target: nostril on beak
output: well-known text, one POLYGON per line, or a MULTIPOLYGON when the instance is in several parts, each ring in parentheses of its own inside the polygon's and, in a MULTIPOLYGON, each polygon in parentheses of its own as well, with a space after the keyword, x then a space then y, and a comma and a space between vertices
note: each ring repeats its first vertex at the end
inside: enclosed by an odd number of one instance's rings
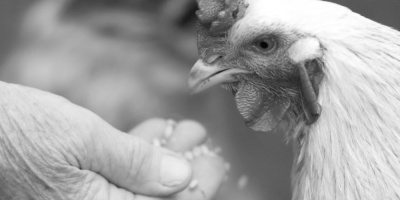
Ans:
POLYGON ((216 55, 212 55, 208 57, 206 61, 208 65, 209 64, 212 64, 217 61, 223 58, 223 57, 222 55, 214 54, 216 55))

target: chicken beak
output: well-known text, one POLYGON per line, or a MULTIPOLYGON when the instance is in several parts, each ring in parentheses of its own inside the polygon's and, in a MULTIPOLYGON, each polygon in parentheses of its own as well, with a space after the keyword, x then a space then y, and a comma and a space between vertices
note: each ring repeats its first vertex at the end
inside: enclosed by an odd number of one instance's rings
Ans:
POLYGON ((224 67, 218 66, 218 62, 210 64, 206 63, 200 58, 195 64, 192 69, 189 76, 189 87, 193 94, 198 93, 214 86, 224 83, 229 83, 237 81, 235 75, 241 74, 245 74, 250 73, 248 70, 239 68, 224 67))

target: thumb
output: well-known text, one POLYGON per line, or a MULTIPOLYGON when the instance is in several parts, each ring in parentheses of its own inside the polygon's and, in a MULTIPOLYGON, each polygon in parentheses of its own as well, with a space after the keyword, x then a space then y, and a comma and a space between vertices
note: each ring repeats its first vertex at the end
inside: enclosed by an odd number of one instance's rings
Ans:
POLYGON ((134 193, 139 194, 153 196, 167 196, 183 190, 189 183, 192 173, 191 165, 182 157, 168 150, 158 147, 156 147, 137 137, 120 132, 104 122, 108 126, 99 128, 101 131, 93 133, 90 144, 87 148, 86 154, 86 161, 80 162, 83 168, 100 174, 113 184, 126 189, 134 193))

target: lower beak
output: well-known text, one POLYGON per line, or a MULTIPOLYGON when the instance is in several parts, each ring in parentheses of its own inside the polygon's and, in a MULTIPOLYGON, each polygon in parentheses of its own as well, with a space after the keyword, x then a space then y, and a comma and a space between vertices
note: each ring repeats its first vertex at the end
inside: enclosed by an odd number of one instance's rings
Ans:
POLYGON ((237 81, 234 75, 251 73, 248 70, 239 68, 222 67, 216 64, 208 64, 199 59, 195 64, 192 69, 189 76, 189 86, 193 94, 198 93, 219 84, 224 83, 229 83, 237 81))

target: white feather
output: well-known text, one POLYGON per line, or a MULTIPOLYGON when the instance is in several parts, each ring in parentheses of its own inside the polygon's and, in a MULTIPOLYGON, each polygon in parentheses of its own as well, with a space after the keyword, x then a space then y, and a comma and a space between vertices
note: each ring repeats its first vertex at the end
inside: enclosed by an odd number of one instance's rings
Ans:
MULTIPOLYGON (((400 33, 388 27, 379 24, 352 12, 347 8, 334 4, 321 1, 305 0, 301 1, 297 0, 270 1, 266 0, 248 0, 249 7, 244 18, 233 27, 232 38, 238 40, 244 35, 252 35, 265 31, 276 31, 292 33, 309 36, 318 39, 325 51, 322 59, 325 64, 324 72, 325 77, 320 87, 319 101, 323 109, 321 116, 318 122, 309 128, 302 144, 298 146, 293 171, 293 199, 300 200, 328 200, 332 199, 345 200, 361 199, 366 200, 389 199, 400 199, 400 33)), ((298 52, 305 51, 303 55, 310 55, 309 49, 297 49, 298 52)))
POLYGON ((303 61, 311 60, 323 56, 323 52, 320 43, 317 39, 308 37, 307 38, 301 39, 292 44, 288 51, 288 55, 295 64, 299 63, 303 61), (307 51, 303 50, 307 48, 307 51))

